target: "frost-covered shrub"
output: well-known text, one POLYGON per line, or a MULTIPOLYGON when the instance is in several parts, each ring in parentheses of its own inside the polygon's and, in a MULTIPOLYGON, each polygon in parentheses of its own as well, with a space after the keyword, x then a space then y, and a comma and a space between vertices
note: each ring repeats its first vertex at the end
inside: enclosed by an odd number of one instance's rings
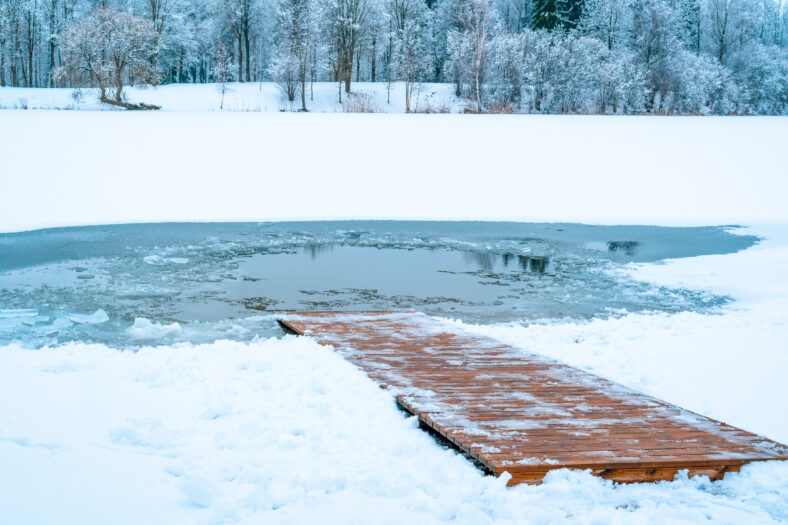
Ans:
POLYGON ((746 106, 747 112, 757 114, 769 114, 784 115, 788 114, 788 48, 780 48, 776 46, 765 46, 754 42, 733 55, 731 61, 733 72, 732 76, 741 91, 741 99, 746 106))
POLYGON ((405 103, 406 111, 410 112, 412 108, 412 98, 414 89, 428 73, 431 68, 431 62, 427 53, 425 22, 426 22, 426 15, 422 14, 427 9, 423 2, 413 2, 417 7, 411 15, 412 19, 403 20, 402 24, 395 32, 393 37, 391 68, 394 73, 394 79, 403 81, 405 89, 405 103))
POLYGON ((624 48, 615 52, 608 50, 601 53, 595 68, 596 81, 597 85, 594 102, 594 111, 602 113, 638 113, 644 110, 646 90, 644 73, 636 62, 633 54, 624 48))
POLYGON ((556 110, 560 112, 588 112, 593 110, 592 103, 594 95, 598 88, 597 66, 605 52, 605 47, 600 41, 592 38, 581 36, 571 33, 560 42, 560 51, 557 55, 559 62, 556 69, 557 75, 555 100, 557 104, 556 110))
POLYGON ((472 71, 469 66, 473 61, 473 44, 472 39, 468 33, 454 29, 448 31, 447 36, 447 58, 444 65, 444 77, 456 85, 455 94, 461 96, 467 93, 470 88, 472 80, 472 71))
POLYGON ((523 33, 519 34, 501 32, 490 41, 489 72, 489 81, 487 85, 487 91, 488 103, 498 108, 515 108, 520 102, 522 93, 524 64, 523 57, 526 45, 526 37, 523 33))
POLYGON ((368 93, 360 92, 353 92, 348 93, 343 103, 343 111, 347 113, 376 113, 378 110, 372 98, 368 93))
POLYGON ((531 33, 524 55, 523 64, 524 80, 527 87, 528 99, 528 110, 538 112, 548 112, 553 109, 558 74, 557 69, 560 62, 561 49, 559 37, 554 33, 543 31, 536 31, 531 33))
POLYGON ((523 60, 521 68, 523 81, 524 107, 529 111, 552 113, 556 112, 575 113, 604 112, 641 112, 644 104, 645 84, 644 76, 635 63, 633 54, 625 50, 611 51, 602 41, 576 33, 562 34, 539 31, 527 33, 523 41, 523 60))
POLYGON ((281 54, 276 57, 269 68, 269 75, 279 87, 283 95, 288 101, 292 103, 299 92, 299 63, 296 57, 290 54, 281 54))
POLYGON ((710 57, 679 49, 667 62, 667 66, 662 70, 663 78, 656 96, 653 111, 660 113, 672 114, 679 113, 710 114, 724 114, 735 112, 736 108, 732 101, 732 93, 727 89, 729 72, 724 67, 710 57))

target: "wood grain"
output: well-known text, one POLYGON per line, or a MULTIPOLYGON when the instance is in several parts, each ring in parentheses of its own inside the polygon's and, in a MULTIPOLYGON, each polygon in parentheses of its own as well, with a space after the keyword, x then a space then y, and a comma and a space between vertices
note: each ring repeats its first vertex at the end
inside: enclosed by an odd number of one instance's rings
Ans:
POLYGON ((279 322, 292 333, 315 337, 321 344, 328 345, 364 371, 384 388, 394 389, 398 405, 418 417, 421 426, 437 434, 497 476, 507 471, 512 477, 508 484, 539 483, 548 471, 560 468, 588 469, 595 475, 618 482, 669 481, 681 470, 718 479, 752 461, 788 460, 788 448, 771 440, 691 412, 556 361, 462 331, 417 312, 306 312, 286 315, 279 322))

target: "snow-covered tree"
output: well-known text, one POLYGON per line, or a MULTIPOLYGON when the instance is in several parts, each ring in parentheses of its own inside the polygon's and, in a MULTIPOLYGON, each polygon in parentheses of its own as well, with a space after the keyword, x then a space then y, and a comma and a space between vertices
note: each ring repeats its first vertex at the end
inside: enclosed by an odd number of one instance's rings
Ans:
POLYGON ((232 60, 231 55, 225 47, 220 46, 216 54, 213 70, 213 74, 215 81, 218 85, 218 89, 220 96, 220 109, 223 109, 223 107, 225 96, 229 91, 228 83, 231 79, 232 72, 232 60))
POLYGON ((335 47, 336 65, 335 69, 338 81, 344 83, 345 92, 350 92, 354 64, 354 60, 364 37, 370 25, 369 15, 373 8, 373 0, 330 0, 327 15, 330 21, 329 36, 335 47))
POLYGON ((98 88, 102 102, 130 108, 151 108, 143 105, 136 106, 126 103, 123 96, 123 87, 132 78, 157 80, 158 74, 151 66, 151 58, 157 50, 156 33, 150 21, 110 8, 99 8, 86 18, 69 24, 60 34, 58 39, 63 58, 63 64, 55 73, 56 77, 64 78, 71 73, 83 74, 89 82, 98 88))
POLYGON ((429 11, 423 0, 389 0, 387 7, 388 13, 392 23, 392 54, 390 66, 395 74, 395 78, 405 83, 405 93, 406 111, 410 112, 412 108, 412 98, 414 87, 420 84, 423 78, 428 74, 431 67, 428 50, 429 24, 429 11))
POLYGON ((583 0, 532 0, 531 21, 531 27, 535 29, 544 29, 551 30, 560 28, 571 29, 576 27, 583 10, 583 0))
POLYGON ((236 45, 236 58, 238 66, 238 82, 252 81, 251 68, 251 61, 252 43, 255 20, 259 6, 255 0, 222 0, 221 11, 224 23, 236 45))
POLYGON ((315 42, 319 34, 319 19, 320 13, 314 0, 281 0, 277 10, 277 53, 271 68, 272 77, 279 83, 287 97, 289 102, 293 102, 297 93, 300 93, 301 111, 307 111, 306 100, 306 84, 316 49, 315 42))
POLYGON ((561 0, 534 0, 531 25, 535 29, 544 29, 551 30, 562 26, 562 4, 561 0))
POLYGON ((524 78, 524 56, 530 40, 531 32, 522 32, 516 33, 504 31, 499 31, 492 39, 490 45, 490 55, 488 59, 488 96, 492 105, 497 109, 504 111, 511 111, 520 103, 524 78))
POLYGON ((450 31, 447 39, 448 57, 446 66, 449 73, 454 78, 458 85, 458 94, 461 90, 461 84, 470 84, 472 98, 475 104, 477 112, 482 112, 484 107, 483 101, 484 97, 485 72, 487 65, 487 60, 491 50, 490 41, 494 34, 496 27, 493 13, 490 7, 489 0, 460 0, 461 4, 456 14, 459 28, 450 31))
POLYGON ((605 43, 609 51, 622 42, 625 36, 625 30, 628 25, 628 16, 630 12, 630 0, 585 0, 584 10, 579 25, 581 31, 586 34, 597 38, 605 43))

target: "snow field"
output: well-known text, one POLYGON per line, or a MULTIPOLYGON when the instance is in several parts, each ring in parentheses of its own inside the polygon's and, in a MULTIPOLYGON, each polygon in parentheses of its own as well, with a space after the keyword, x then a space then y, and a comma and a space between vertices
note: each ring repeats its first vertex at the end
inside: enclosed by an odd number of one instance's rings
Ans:
POLYGON ((716 484, 698 477, 669 483, 618 486, 581 472, 552 472, 542 486, 505 488, 505 480, 486 477, 455 452, 442 449, 410 419, 395 410, 393 398, 338 355, 308 339, 288 337, 247 344, 223 341, 207 345, 145 348, 135 353, 78 343, 32 351, 11 346, 0 349, 0 396, 14 401, 0 405, 0 454, 5 468, 0 480, 0 506, 5 524, 52 523, 444 523, 695 523, 699 521, 767 523, 786 518, 787 469, 776 463, 754 464, 716 484))
POLYGON ((788 118, 692 118, 498 115, 436 115, 4 111, 0 113, 0 156, 3 160, 0 197, 0 231, 7 232, 54 226, 169 221, 235 221, 325 219, 379 219, 560 221, 606 224, 709 225, 740 223, 788 223, 788 179, 784 155, 788 118))

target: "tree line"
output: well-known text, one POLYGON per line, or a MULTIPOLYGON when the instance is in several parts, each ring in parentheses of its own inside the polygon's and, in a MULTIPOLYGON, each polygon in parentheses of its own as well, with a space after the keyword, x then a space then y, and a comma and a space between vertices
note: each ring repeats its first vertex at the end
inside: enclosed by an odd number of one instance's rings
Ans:
POLYGON ((467 99, 469 112, 720 114, 788 114, 788 15, 784 0, 0 0, 0 86, 47 87, 99 87, 102 100, 123 104, 123 84, 138 83, 278 82, 285 97, 307 111, 314 81, 336 81, 338 100, 358 81, 404 83, 406 108, 411 111, 413 90, 426 81, 453 83, 456 95, 467 99))

